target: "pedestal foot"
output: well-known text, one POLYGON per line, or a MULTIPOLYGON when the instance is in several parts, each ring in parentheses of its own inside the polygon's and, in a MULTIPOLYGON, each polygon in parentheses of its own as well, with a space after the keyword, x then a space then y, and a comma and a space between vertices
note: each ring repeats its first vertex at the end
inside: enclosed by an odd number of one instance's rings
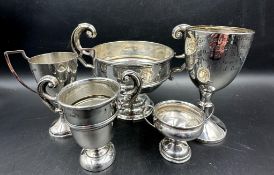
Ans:
POLYGON ((204 127, 202 134, 197 138, 197 141, 204 143, 215 144, 213 143, 218 143, 222 141, 223 141, 226 136, 227 132, 226 126, 225 125, 220 119, 213 115, 205 124, 204 127))
POLYGON ((168 138, 164 138, 159 144, 159 150, 162 156, 167 160, 174 163, 183 163, 189 160, 191 156, 191 150, 187 142, 183 141, 176 141, 172 139, 168 138))
POLYGON ((81 151, 80 158, 80 163, 81 167, 88 171, 97 172, 104 170, 110 166, 113 162, 115 158, 115 150, 114 146, 111 142, 105 146, 102 147, 97 149, 84 149, 81 151))
POLYGON ((59 138, 63 138, 68 137, 72 135, 69 127, 66 123, 64 118, 62 117, 64 116, 60 116, 56 121, 54 121, 49 129, 49 133, 51 137, 59 138))

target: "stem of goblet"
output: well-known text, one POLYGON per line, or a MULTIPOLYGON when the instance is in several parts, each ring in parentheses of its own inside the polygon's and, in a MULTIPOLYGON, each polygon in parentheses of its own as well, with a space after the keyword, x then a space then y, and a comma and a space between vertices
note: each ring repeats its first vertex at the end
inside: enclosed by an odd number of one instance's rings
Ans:
POLYGON ((63 111, 59 111, 58 114, 59 112, 59 116, 62 122, 65 122, 66 121, 65 118, 63 111))
POLYGON ((213 92, 211 88, 209 86, 208 88, 204 87, 201 87, 199 88, 200 92, 200 102, 198 104, 204 111, 206 115, 206 119, 210 114, 211 109, 213 105, 213 104, 211 100, 211 98, 213 94, 213 92))

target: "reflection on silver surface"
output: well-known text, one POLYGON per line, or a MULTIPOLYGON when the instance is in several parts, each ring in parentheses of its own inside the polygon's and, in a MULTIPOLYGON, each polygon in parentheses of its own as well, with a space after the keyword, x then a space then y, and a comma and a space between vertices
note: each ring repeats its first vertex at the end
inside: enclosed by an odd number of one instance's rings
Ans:
MULTIPOLYGON (((174 163, 183 163, 189 160, 191 156, 191 150, 186 141, 189 141, 197 138, 203 130, 205 120, 206 122, 205 113, 201 109, 192 104, 180 101, 174 100, 170 100, 168 101, 164 101, 155 105, 153 115, 154 117, 152 125, 147 119, 145 119, 150 125, 154 127, 162 133, 166 137, 159 143, 159 149, 162 156, 167 160, 174 163)), ((153 106, 150 107, 153 108, 153 106)))
MULTIPOLYGON (((94 38, 97 33, 95 29, 91 24, 85 23, 81 23, 74 30, 71 37, 71 45, 74 51, 78 53, 80 57, 80 62, 84 64, 86 67, 94 69, 95 76, 102 77, 107 77, 118 81, 121 85, 121 90, 120 99, 122 107, 119 113, 118 118, 126 120, 138 120, 144 118, 143 111, 145 106, 154 103, 144 94, 140 94, 132 101, 133 96, 130 92, 134 89, 134 84, 132 81, 126 82, 121 81, 121 77, 126 70, 134 71, 142 82, 141 93, 146 93, 151 92, 158 87, 175 72, 182 71, 184 67, 177 68, 173 70, 170 69, 170 61, 174 56, 174 51, 170 48, 164 45, 146 41, 119 41, 100 44, 92 48, 83 48, 80 43, 80 37, 82 33, 87 33, 89 38, 94 38), (81 56, 86 55, 91 56, 93 64, 88 64, 81 56)), ((151 113, 147 113, 148 116, 151 113)))
MULTIPOLYGON (((45 87, 45 88, 48 93, 53 95, 56 94, 65 86, 76 80, 77 68, 78 67, 77 60, 77 54, 70 52, 55 52, 38 55, 32 57, 28 57, 23 50, 18 50, 14 51, 7 51, 4 53, 8 66, 10 70, 19 82, 25 87, 35 93, 37 92, 24 83, 24 82, 19 76, 14 69, 10 60, 9 55, 14 54, 22 54, 23 58, 25 58, 28 62, 33 75, 37 83, 39 79, 46 75, 50 75, 55 77, 58 81, 58 85, 53 88, 45 87)), ((63 137, 72 136, 69 128, 64 121, 63 114, 59 112, 59 118, 53 123, 49 129, 49 134, 53 137, 59 137, 57 138, 63 137)), ((56 112, 56 103, 53 99, 48 102, 52 105, 49 106, 52 111, 56 112)))
MULTIPOLYGON (((208 110, 212 105, 211 99, 212 93, 225 87, 233 81, 241 69, 249 51, 253 39, 254 31, 244 28, 221 26, 191 26, 184 24, 176 26, 173 30, 172 35, 175 39, 185 38, 185 50, 186 68, 192 81, 199 89, 201 98, 199 104, 208 115, 208 110)), ((215 143, 220 142, 225 138, 227 131, 223 122, 214 115, 205 125, 204 131, 198 139, 200 141, 206 143, 215 143)))
POLYGON ((115 150, 114 146, 111 142, 113 121, 117 116, 117 103, 116 105, 117 98, 120 92, 120 86, 116 81, 106 78, 93 78, 77 81, 68 85, 61 90, 56 97, 50 95, 44 90, 47 86, 56 82, 56 78, 52 76, 46 76, 41 78, 38 84, 38 92, 41 97, 47 104, 49 99, 56 99, 61 111, 64 113, 66 121, 70 128, 75 141, 83 148, 80 155, 80 165, 86 170, 94 172, 101 171, 109 167, 113 162, 115 158, 115 150))

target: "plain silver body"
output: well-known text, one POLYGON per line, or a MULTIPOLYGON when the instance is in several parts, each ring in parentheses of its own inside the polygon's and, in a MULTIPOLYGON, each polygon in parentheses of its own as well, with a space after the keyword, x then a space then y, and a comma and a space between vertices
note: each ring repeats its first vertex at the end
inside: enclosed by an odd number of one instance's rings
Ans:
MULTIPOLYGON (((255 31, 248 29, 235 27, 202 25, 200 26, 191 26, 184 24, 176 26, 173 30, 173 37, 176 39, 185 38, 185 52, 186 68, 192 81, 200 89, 200 100, 199 104, 209 116, 208 109, 212 106, 211 97, 213 93, 225 87, 232 82, 240 71, 245 61, 251 46, 255 31)), ((213 115, 205 124, 203 132, 198 139, 200 141, 204 143, 216 143, 220 142, 225 138, 227 131, 225 124, 220 119, 213 115)))
POLYGON ((152 126, 162 133, 165 137, 159 144, 159 150, 162 156, 167 160, 174 163, 183 163, 189 160, 191 156, 191 150, 186 141, 194 140, 202 133, 205 121, 206 121, 205 114, 202 110, 194 105, 181 101, 173 100, 164 101, 159 103, 155 105, 153 115, 153 125, 146 119, 145 120, 152 126))
MULTIPOLYGON (((37 93, 37 92, 24 83, 24 82, 19 76, 14 69, 10 60, 9 55, 14 54, 22 54, 23 58, 24 58, 28 61, 30 69, 37 83, 43 76, 49 75, 53 76, 59 81, 58 85, 53 88, 44 87, 48 94, 55 95, 65 86, 76 80, 77 74, 77 69, 78 65, 77 54, 72 52, 55 52, 38 55, 32 57, 28 57, 23 50, 17 50, 15 51, 6 51, 4 55, 5 55, 6 61, 10 70, 19 82, 25 87, 33 92, 37 93)), ((49 134, 54 137, 63 137, 72 136, 69 128, 64 121, 63 114, 59 113, 60 117, 52 125, 49 130, 49 134)), ((51 105, 49 106, 52 111, 56 112, 55 109, 57 108, 56 101, 52 100, 48 101, 51 105)))
MULTIPOLYGON (((126 120, 138 120, 144 118, 143 114, 144 106, 153 105, 153 103, 146 94, 141 94, 135 97, 130 93, 134 87, 134 83, 132 82, 125 83, 121 81, 121 77, 124 71, 134 71, 142 82, 140 93, 148 93, 154 90, 170 77, 173 72, 170 67, 170 62, 174 55, 174 51, 170 48, 164 45, 146 41, 118 41, 101 44, 91 48, 83 48, 80 43, 80 37, 82 33, 86 33, 88 37, 93 38, 97 35, 95 28, 91 24, 85 23, 81 23, 74 30, 71 37, 71 43, 73 50, 79 54, 79 60, 85 66, 94 70, 94 75, 100 77, 107 77, 118 81, 121 85, 121 89, 120 100, 123 107, 119 112, 118 118, 126 120), (84 55, 88 55, 93 59, 89 61, 94 64, 89 64, 81 57, 84 55)), ((145 114, 149 115, 152 111, 145 114)), ((177 72, 178 68, 174 71, 177 72)))
POLYGON ((115 158, 115 150, 113 145, 111 142, 113 121, 117 116, 117 105, 116 101, 120 91, 120 85, 113 80, 106 78, 91 78, 77 81, 66 86, 59 92, 57 96, 51 96, 45 91, 45 87, 53 87, 58 85, 58 80, 52 76, 45 76, 40 79, 38 86, 38 91, 40 96, 47 104, 49 100, 55 99, 60 109, 59 110, 63 112, 75 140, 83 149, 80 156, 80 163, 83 168, 90 171, 100 171, 105 169, 111 165, 115 158))

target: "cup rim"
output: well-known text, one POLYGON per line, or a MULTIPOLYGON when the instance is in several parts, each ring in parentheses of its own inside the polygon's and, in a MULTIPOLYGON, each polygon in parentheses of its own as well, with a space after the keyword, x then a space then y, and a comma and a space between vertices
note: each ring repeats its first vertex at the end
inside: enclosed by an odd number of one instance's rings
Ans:
POLYGON ((159 103, 158 103, 154 106, 153 115, 155 118, 165 125, 171 128, 177 129, 184 130, 194 129, 199 127, 205 123, 206 119, 206 117, 204 111, 195 105, 194 104, 183 101, 177 100, 166 100, 168 101, 163 101, 159 103), (193 109, 199 113, 201 113, 201 115, 202 121, 198 124, 193 126, 187 127, 183 127, 173 126, 169 124, 157 117, 156 113, 157 109, 166 104, 179 104, 184 105, 188 107, 193 109))
POLYGON ((119 95, 120 91, 120 86, 118 82, 114 80, 108 78, 102 77, 93 77, 95 78, 90 78, 79 80, 69 84, 61 89, 61 90, 58 94, 56 98, 57 103, 63 107, 75 110, 82 110, 95 109, 103 106, 109 103, 115 99, 119 95), (61 101, 60 102, 60 97, 64 92, 73 87, 76 85, 82 84, 86 82, 92 81, 96 81, 94 80, 105 81, 109 81, 117 86, 117 90, 118 89, 112 97, 102 102, 95 105, 89 106, 75 106, 67 104, 61 101))
POLYGON ((50 52, 36 55, 29 58, 28 61, 30 64, 37 65, 47 65, 58 64, 70 61, 74 59, 77 59, 78 56, 77 53, 73 52, 59 51, 61 52, 56 51, 58 52, 50 52), (34 59, 38 59, 38 57, 43 57, 47 55, 51 55, 52 54, 70 54, 72 57, 67 60, 53 62, 51 63, 39 63, 33 62, 34 59))
MULTIPOLYGON (((166 45, 160 43, 148 41, 138 40, 119 40, 117 41, 107 42, 100 44, 97 45, 91 48, 91 49, 96 50, 97 47, 108 44, 119 43, 123 43, 127 42, 134 43, 145 43, 150 44, 157 45, 167 48, 169 51, 170 49, 171 54, 163 59, 158 61, 153 61, 153 63, 144 63, 141 65, 152 65, 162 63, 169 60, 173 58, 175 54, 174 50, 170 47, 166 45)), ((96 56, 96 52, 95 55, 94 59, 98 60, 99 61, 104 63, 111 64, 119 65, 119 63, 108 60, 105 60, 96 56)))
POLYGON ((240 27, 225 26, 209 25, 198 25, 194 26, 191 26, 186 30, 195 31, 206 33, 213 33, 230 34, 239 34, 243 35, 248 34, 254 34, 255 32, 254 30, 240 27), (212 30, 207 30, 203 28, 216 29, 216 31, 212 30), (223 31, 220 30, 223 29, 223 31))

